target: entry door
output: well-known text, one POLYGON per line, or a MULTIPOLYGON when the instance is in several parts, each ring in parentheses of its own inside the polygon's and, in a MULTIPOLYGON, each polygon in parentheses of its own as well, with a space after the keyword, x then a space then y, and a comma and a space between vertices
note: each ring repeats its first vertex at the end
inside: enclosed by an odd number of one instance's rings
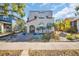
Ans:
POLYGON ((30 33, 35 33, 35 27, 36 26, 32 25, 30 27, 30 33))

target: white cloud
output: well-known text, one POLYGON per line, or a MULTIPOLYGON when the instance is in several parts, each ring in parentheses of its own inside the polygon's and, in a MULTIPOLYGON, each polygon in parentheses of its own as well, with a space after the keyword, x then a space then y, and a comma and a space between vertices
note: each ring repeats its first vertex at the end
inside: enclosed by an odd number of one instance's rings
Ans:
POLYGON ((66 7, 65 8, 55 14, 55 17, 62 16, 63 16, 71 12, 72 11, 68 9, 70 8, 66 7))
POLYGON ((79 3, 73 3, 69 5, 71 6, 70 7, 74 8, 78 6, 79 6, 79 3))
POLYGON ((75 11, 73 7, 75 6, 70 4, 70 6, 68 7, 66 7, 60 11, 57 12, 54 16, 54 17, 59 18, 70 17, 74 17, 74 13, 75 11))
POLYGON ((39 6, 44 6, 48 5, 48 3, 43 3, 39 6))
POLYGON ((70 13, 71 14, 68 14, 64 17, 75 17, 74 13, 70 13))

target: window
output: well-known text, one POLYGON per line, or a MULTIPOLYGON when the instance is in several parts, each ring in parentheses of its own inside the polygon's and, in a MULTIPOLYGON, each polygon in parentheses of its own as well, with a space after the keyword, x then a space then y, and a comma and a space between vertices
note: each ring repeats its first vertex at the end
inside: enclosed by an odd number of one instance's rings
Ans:
POLYGON ((0 15, 0 20, 3 20, 3 15, 0 15))
POLYGON ((39 17, 39 19, 44 19, 44 17, 39 17))
POLYGON ((34 19, 37 19, 37 16, 34 16, 34 19))
POLYGON ((46 17, 47 19, 51 19, 53 17, 47 16, 46 17))

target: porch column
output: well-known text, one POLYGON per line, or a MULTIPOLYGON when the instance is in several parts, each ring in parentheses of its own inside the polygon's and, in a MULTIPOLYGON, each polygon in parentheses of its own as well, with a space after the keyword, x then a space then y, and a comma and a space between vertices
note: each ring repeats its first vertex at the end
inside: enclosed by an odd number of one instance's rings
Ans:
POLYGON ((4 27, 2 23, 1 26, 1 32, 4 33, 4 27))
POLYGON ((29 29, 30 30, 28 25, 27 28, 27 33, 29 33, 29 29))
POLYGON ((77 20, 77 29, 79 33, 79 20, 77 20))

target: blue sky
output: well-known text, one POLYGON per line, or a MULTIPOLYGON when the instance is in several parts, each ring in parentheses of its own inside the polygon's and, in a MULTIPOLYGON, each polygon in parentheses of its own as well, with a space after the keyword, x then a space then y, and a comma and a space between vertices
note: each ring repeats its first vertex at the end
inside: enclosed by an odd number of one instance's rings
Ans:
POLYGON ((34 11, 37 10, 52 10, 53 12, 53 17, 55 17, 55 19, 63 18, 70 17, 74 17, 75 16, 74 13, 74 4, 64 3, 27 3, 24 11, 25 11, 26 15, 24 18, 25 19, 28 17, 30 9, 31 10, 33 11, 34 9, 34 11))

